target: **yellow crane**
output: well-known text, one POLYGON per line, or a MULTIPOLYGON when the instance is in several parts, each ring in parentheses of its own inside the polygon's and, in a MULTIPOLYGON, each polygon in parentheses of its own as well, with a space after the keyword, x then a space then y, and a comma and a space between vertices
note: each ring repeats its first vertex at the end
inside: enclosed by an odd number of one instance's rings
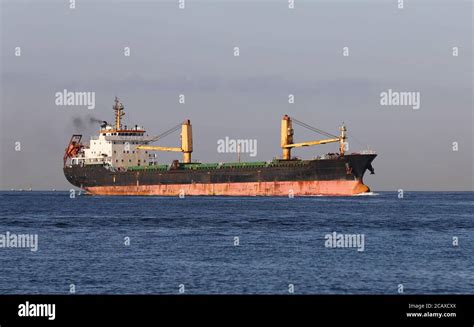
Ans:
POLYGON ((171 133, 177 130, 181 125, 181 147, 169 147, 157 146, 143 145, 137 146, 136 150, 164 151, 175 152, 183 152, 183 163, 191 163, 191 154, 193 150, 192 130, 192 126, 189 120, 185 120, 182 124, 178 125, 156 137, 147 143, 154 142, 171 133))
POLYGON ((294 148, 318 145, 323 144, 339 142, 339 147, 340 155, 343 156, 345 151, 346 133, 347 130, 344 124, 340 127, 340 135, 338 136, 328 133, 310 126, 293 118, 292 120, 288 115, 284 115, 281 122, 281 140, 282 156, 283 160, 291 160, 291 149, 294 148), (327 136, 331 138, 319 140, 306 142, 293 143, 293 139, 294 131, 292 125, 293 121, 299 125, 306 128, 327 136))
MULTIPOLYGON (((344 124, 340 127, 340 135, 336 136, 313 127, 286 115, 282 117, 281 126, 281 146, 283 153, 283 160, 291 160, 291 149, 294 148, 318 145, 323 144, 339 142, 339 147, 340 155, 343 156, 345 152, 346 132, 347 130, 344 124), (326 139, 305 142, 293 143, 293 139, 294 131, 292 125, 293 122, 301 126, 316 132, 331 137, 326 139)), ((192 126, 189 120, 185 120, 183 123, 178 125, 154 138, 143 145, 137 146, 137 150, 163 151, 176 152, 183 152, 183 163, 191 163, 191 154, 193 151, 192 126), (156 141, 179 129, 181 126, 181 147, 152 146, 148 144, 156 141)))

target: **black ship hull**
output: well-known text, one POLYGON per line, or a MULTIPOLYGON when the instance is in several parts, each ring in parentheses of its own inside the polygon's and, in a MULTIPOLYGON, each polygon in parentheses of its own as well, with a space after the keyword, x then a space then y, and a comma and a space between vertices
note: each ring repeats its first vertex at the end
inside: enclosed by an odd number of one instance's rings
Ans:
POLYGON ((308 195, 351 195, 370 191, 368 187, 363 184, 363 177, 366 170, 374 171, 370 163, 376 158, 376 154, 352 154, 343 156, 335 155, 326 159, 274 161, 268 164, 248 166, 241 165, 213 168, 198 165, 191 168, 184 165, 172 166, 165 169, 158 169, 153 166, 130 168, 126 170, 117 170, 101 165, 74 165, 64 167, 64 173, 69 182, 75 186, 86 190, 90 193, 100 195, 162 195, 166 196, 189 195, 269 196, 308 195))

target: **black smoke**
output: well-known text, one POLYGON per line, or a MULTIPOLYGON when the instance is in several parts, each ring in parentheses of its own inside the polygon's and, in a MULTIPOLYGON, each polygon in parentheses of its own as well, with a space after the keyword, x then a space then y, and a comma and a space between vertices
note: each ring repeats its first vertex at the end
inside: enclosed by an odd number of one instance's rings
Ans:
POLYGON ((73 117, 72 121, 73 125, 76 130, 82 130, 90 128, 92 126, 96 126, 101 125, 105 122, 102 120, 97 118, 92 116, 93 115, 88 115, 84 116, 79 116, 73 117))

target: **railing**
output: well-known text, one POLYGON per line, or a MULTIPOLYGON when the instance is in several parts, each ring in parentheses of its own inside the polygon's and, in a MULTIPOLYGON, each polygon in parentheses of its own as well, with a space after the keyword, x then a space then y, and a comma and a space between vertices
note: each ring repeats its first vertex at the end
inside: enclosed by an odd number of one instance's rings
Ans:
MULTIPOLYGON (((101 136, 103 137, 104 137, 106 141, 132 141, 141 142, 143 143, 151 141, 154 137, 146 136, 120 136, 116 135, 118 136, 101 136)), ((91 140, 99 140, 100 136, 91 136, 91 140)))
POLYGON ((376 151, 367 149, 366 150, 362 150, 357 153, 361 154, 376 154, 376 151))

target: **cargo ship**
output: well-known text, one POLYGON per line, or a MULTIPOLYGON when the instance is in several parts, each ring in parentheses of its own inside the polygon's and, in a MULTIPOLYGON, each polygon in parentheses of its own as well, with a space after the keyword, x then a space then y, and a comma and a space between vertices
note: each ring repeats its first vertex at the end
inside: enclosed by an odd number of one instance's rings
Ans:
POLYGON ((193 162, 190 157, 193 151, 192 124, 188 120, 157 136, 148 136, 143 127, 136 125, 131 128, 121 124, 125 113, 123 104, 116 97, 113 109, 115 113, 115 124, 110 124, 105 121, 101 124, 98 136, 92 137, 88 144, 82 144, 82 135, 75 134, 71 137, 63 158, 65 176, 70 183, 92 195, 125 195, 180 196, 312 196, 320 195, 337 196, 347 196, 370 192, 369 187, 363 183, 364 174, 368 169, 374 175, 372 162, 378 154, 370 150, 354 153, 347 153, 347 130, 344 124, 339 128, 339 135, 330 134, 286 115, 281 119, 281 142, 282 156, 269 161, 250 162, 205 163, 193 162), (292 150, 296 148, 312 146, 329 143, 339 143, 339 153, 330 153, 306 160, 293 157, 292 150), (293 143, 294 134, 293 123, 310 129, 329 138, 314 141, 293 143), (181 147, 168 147, 151 145, 166 136, 181 129, 181 147), (157 153, 161 151, 182 152, 182 160, 174 160, 168 164, 158 163, 157 153))

